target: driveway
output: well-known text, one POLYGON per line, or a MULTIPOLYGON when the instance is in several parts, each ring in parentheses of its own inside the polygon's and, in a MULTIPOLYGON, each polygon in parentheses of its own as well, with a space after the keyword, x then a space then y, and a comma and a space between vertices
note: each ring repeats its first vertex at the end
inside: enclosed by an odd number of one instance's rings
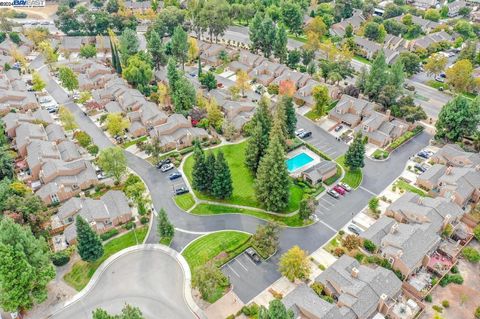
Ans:
POLYGON ((164 252, 156 250, 139 250, 124 255, 120 257, 107 267, 92 290, 80 299, 65 308, 60 312, 50 317, 54 319, 82 319, 91 318, 92 311, 98 308, 102 308, 112 313, 118 314, 126 303, 140 308, 146 318, 170 318, 174 319, 195 318, 184 300, 183 289, 183 272, 175 259, 164 252))

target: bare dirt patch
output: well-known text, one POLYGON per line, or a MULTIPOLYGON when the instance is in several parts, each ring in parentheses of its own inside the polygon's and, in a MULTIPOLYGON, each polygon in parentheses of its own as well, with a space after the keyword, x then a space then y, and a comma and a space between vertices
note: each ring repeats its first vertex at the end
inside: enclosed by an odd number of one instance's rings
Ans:
MULTIPOLYGON (((461 259, 458 263, 458 268, 464 279, 464 283, 462 285, 450 284, 445 287, 437 286, 432 295, 433 299, 432 303, 428 303, 424 313, 422 314, 421 319, 428 319, 433 318, 434 312, 432 308, 433 305, 437 305, 441 306, 442 300, 448 300, 450 305, 449 307, 443 309, 442 317, 449 319, 462 319, 473 318, 473 314, 475 310, 480 304, 480 264, 473 264, 461 259)), ((479 250, 480 245, 477 241, 470 245, 479 250)))

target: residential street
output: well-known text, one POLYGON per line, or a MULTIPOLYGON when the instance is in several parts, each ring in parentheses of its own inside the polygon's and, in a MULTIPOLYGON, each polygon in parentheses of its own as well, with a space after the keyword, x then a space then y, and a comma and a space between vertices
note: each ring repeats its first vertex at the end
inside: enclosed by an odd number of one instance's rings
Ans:
MULTIPOLYGON (((311 226, 303 228, 285 228, 280 235, 280 247, 276 255, 268 261, 265 267, 269 273, 263 285, 256 285, 256 289, 246 286, 237 291, 234 279, 232 278, 235 291, 244 302, 248 301, 281 276, 277 269, 278 259, 280 255, 294 245, 298 245, 309 252, 313 252, 328 241, 337 231, 343 227, 358 213, 366 206, 370 198, 381 191, 399 176, 407 159, 428 144, 429 136, 423 133, 393 153, 390 159, 385 162, 373 162, 367 159, 364 170, 364 181, 359 189, 338 200, 327 210, 319 206, 317 213, 320 221, 311 226)), ((238 230, 254 233, 257 225, 264 222, 253 217, 237 214, 231 215, 197 216, 186 213, 176 206, 172 198, 173 190, 167 175, 162 173, 146 161, 126 151, 128 162, 128 166, 144 180, 150 192, 156 210, 165 209, 171 221, 177 229, 172 248, 180 251, 193 239, 201 233, 222 230, 238 230)), ((47 89, 59 104, 63 104, 69 108, 75 116, 80 129, 88 133, 96 144, 102 149, 114 145, 107 137, 78 106, 69 99, 63 90, 50 76, 47 68, 43 67, 39 71, 48 84, 47 89)), ((334 157, 341 155, 347 148, 346 144, 339 142, 332 136, 319 127, 300 115, 298 125, 313 131, 312 144, 331 145, 331 149, 335 151, 334 157)), ((146 243, 158 243, 158 237, 156 233, 156 219, 153 219, 152 229, 146 243)))
POLYGON ((111 313, 119 313, 126 303, 139 307, 146 318, 161 318, 182 319, 194 317, 184 300, 183 291, 183 273, 177 261, 166 253, 156 250, 139 250, 122 256, 109 265, 99 279, 94 288, 76 302, 64 308, 58 313, 50 317, 54 319, 82 319, 91 318, 92 311, 98 308, 102 308, 111 313))

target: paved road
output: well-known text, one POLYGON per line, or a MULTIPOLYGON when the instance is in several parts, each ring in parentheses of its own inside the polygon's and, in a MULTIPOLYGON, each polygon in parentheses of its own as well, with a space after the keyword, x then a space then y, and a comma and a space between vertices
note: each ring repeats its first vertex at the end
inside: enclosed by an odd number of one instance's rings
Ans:
MULTIPOLYGON (((240 295, 246 299, 256 295, 280 277, 276 266, 280 255, 294 245, 298 245, 311 253, 324 244, 357 213, 367 204, 368 200, 392 182, 400 174, 404 167, 407 158, 428 144, 428 136, 424 133, 394 153, 389 161, 381 163, 368 161, 364 170, 364 180, 361 188, 339 200, 328 210, 316 209, 321 221, 309 227, 297 229, 293 228, 284 228, 280 235, 280 246, 276 255, 266 263, 265 269, 269 269, 269 274, 265 275, 266 281, 254 289, 235 290, 240 295)), ((200 233, 227 229, 244 231, 253 233, 258 225, 265 222, 252 217, 241 215, 229 215, 199 216, 188 214, 177 207, 172 198, 173 193, 172 188, 167 176, 145 161, 126 151, 129 167, 142 177, 150 191, 156 210, 165 209, 170 219, 177 229, 172 247, 180 251, 193 239, 200 233)), ((100 148, 109 147, 113 145, 100 128, 95 125, 89 117, 85 116, 79 107, 71 101, 60 86, 49 76, 47 68, 40 68, 41 75, 47 82, 47 89, 58 102, 64 104, 72 111, 81 130, 86 131, 100 148)), ((340 153, 346 150, 345 144, 336 141, 332 136, 304 118, 299 116, 299 125, 312 131, 314 139, 318 142, 329 144, 340 153)), ((158 237, 155 231, 151 231, 146 243, 158 243, 158 237)), ((156 230, 156 219, 154 219, 153 230, 156 230)))
POLYGON ((139 307, 146 318, 152 319, 161 318, 175 318, 182 319, 194 317, 184 300, 183 293, 183 273, 178 263, 174 258, 163 252, 155 250, 145 250, 132 252, 122 256, 109 265, 99 279, 96 285, 99 289, 93 289, 78 301, 65 308, 59 313, 50 318, 57 319, 86 319, 91 318, 91 312, 97 308, 102 308, 112 313, 119 313, 126 303, 139 307))

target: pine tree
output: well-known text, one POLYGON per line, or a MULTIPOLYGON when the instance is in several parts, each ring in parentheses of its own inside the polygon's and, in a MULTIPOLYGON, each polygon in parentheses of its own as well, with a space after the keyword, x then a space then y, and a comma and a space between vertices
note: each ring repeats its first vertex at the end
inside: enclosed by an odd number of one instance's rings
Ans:
POLYGON ((160 237, 160 239, 165 238, 173 238, 175 230, 173 225, 170 222, 166 213, 164 209, 162 208, 158 214, 158 219, 157 230, 160 237))
POLYGON ((264 133, 262 121, 257 121, 251 137, 250 138, 247 143, 247 146, 245 152, 245 163, 252 173, 256 174, 260 161, 264 154, 268 146, 268 135, 264 135, 264 133))
POLYGON ((280 63, 285 63, 286 59, 288 55, 287 44, 288 40, 286 31, 284 25, 279 25, 281 26, 277 29, 275 42, 274 43, 274 53, 275 57, 279 59, 280 63))
POLYGON ((402 88, 404 81, 405 77, 404 70, 404 66, 401 60, 399 58, 392 66, 390 72, 388 81, 390 85, 394 86, 397 90, 402 90, 402 88))
POLYGON ((78 243, 77 248, 80 256, 84 261, 93 262, 97 260, 103 256, 104 250, 101 241, 99 237, 91 228, 87 221, 78 214, 76 218, 77 241, 78 243))
POLYGON ((109 38, 111 51, 112 57, 112 65, 115 70, 117 69, 117 62, 116 55, 114 53, 114 47, 111 37, 109 38))
POLYGON ((199 192, 204 192, 208 190, 208 177, 207 172, 205 155, 203 151, 199 142, 197 141, 194 148, 194 162, 192 174, 193 178, 192 187, 196 190, 201 191, 199 192))
POLYGON ((286 124, 286 120, 285 107, 284 103, 281 102, 277 104, 275 114, 273 125, 270 134, 270 141, 274 135, 275 136, 278 137, 285 150, 286 150, 287 145, 286 144, 286 140, 288 136, 288 134, 286 124))
POLYGON ((216 197, 221 199, 228 198, 232 195, 233 188, 230 170, 227 162, 224 157, 223 152, 219 151, 216 158, 215 167, 215 173, 212 184, 212 195, 216 197))
POLYGON ((364 163, 365 147, 362 134, 358 133, 355 137, 352 143, 347 151, 345 155, 345 165, 351 170, 355 170, 364 167, 364 163))
POLYGON ((283 96, 281 102, 284 103, 284 108, 286 117, 285 122, 286 120, 286 129, 288 138, 294 138, 295 136, 295 132, 297 121, 297 119, 293 102, 293 100, 291 97, 283 96))
POLYGON ((213 182, 215 175, 215 167, 216 159, 214 153, 210 151, 206 157, 206 167, 207 185, 206 190, 210 193, 212 193, 213 186, 213 182))
POLYGON ((202 71, 202 66, 200 56, 198 59, 198 79, 200 79, 203 69, 202 71))
POLYGON ((282 142, 282 133, 278 126, 280 124, 276 124, 277 128, 272 129, 272 133, 267 151, 265 155, 261 160, 258 168, 256 186, 256 193, 258 201, 263 204, 266 209, 272 211, 282 211, 288 206, 289 196, 289 186, 290 182, 285 160, 285 150, 284 145, 282 142))

